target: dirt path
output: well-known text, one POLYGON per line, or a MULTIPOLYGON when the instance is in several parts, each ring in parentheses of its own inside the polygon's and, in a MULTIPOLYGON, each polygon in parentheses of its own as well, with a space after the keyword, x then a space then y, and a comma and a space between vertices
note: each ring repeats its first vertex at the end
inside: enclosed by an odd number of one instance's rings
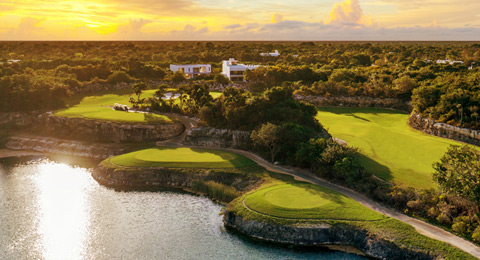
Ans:
POLYGON ((178 137, 173 139, 157 143, 157 145, 164 146, 182 147, 201 148, 205 148, 226 151, 240 154, 256 162, 256 163, 270 171, 285 174, 292 176, 297 180, 308 182, 314 184, 323 186, 341 193, 355 200, 368 208, 411 225, 421 234, 434 239, 445 242, 458 248, 480 259, 480 248, 473 243, 440 228, 415 218, 410 217, 395 210, 384 206, 355 191, 329 182, 312 174, 312 173, 298 169, 290 169, 272 164, 255 154, 242 150, 230 148, 203 147, 195 146, 183 146, 181 143, 185 137, 188 130, 192 128, 196 122, 186 117, 176 117, 186 125, 186 131, 178 137))

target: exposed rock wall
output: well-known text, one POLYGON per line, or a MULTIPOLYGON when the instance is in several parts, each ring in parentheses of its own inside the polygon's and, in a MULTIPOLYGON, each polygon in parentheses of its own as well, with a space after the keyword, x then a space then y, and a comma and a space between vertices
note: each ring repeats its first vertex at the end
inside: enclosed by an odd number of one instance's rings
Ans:
POLYGON ((184 131, 184 125, 178 122, 173 124, 132 124, 92 120, 88 120, 80 118, 75 118, 59 117, 47 114, 41 116, 37 126, 46 133, 53 133, 57 136, 90 141, 113 142, 119 143, 128 142, 138 142, 170 139, 179 135, 184 131))
POLYGON ((55 116, 51 113, 8 113, 0 117, 1 122, 5 123, 9 122, 18 128, 32 134, 40 134, 55 137, 79 140, 101 142, 113 142, 117 143, 132 142, 154 141, 170 139, 179 135, 183 132, 185 128, 183 124, 179 122, 171 124, 133 124, 76 118, 59 117, 55 116))
POLYGON ((198 146, 214 147, 229 148, 236 148, 247 149, 252 146, 252 142, 250 138, 250 131, 243 131, 222 129, 218 129, 210 127, 199 127, 197 128, 193 128, 188 131, 183 144, 187 145, 198 146))
POLYGON ((446 138, 464 142, 475 145, 480 146, 480 131, 471 130, 471 129, 457 127, 443 123, 436 122, 431 119, 423 117, 416 113, 412 113, 409 117, 408 124, 413 128, 429 134, 446 138))
POLYGON ((342 96, 336 97, 309 96, 308 96, 296 95, 295 98, 299 100, 304 100, 309 102, 317 106, 328 106, 351 107, 379 108, 395 109, 410 112, 412 108, 409 103, 399 99, 391 98, 382 98, 360 97, 346 97, 342 96))
POLYGON ((54 138, 25 136, 15 136, 13 137, 9 137, 6 146, 8 149, 17 150, 31 150, 40 152, 44 152, 77 156, 102 159, 108 158, 108 157, 121 154, 127 152, 125 148, 119 145, 111 144, 105 144, 91 143, 54 138))
POLYGON ((286 244, 311 246, 318 245, 350 245, 360 250, 370 257, 382 259, 436 259, 437 257, 426 252, 405 248, 401 248, 389 241, 377 238, 375 235, 370 234, 365 231, 346 224, 338 224, 334 225, 322 224, 298 226, 291 226, 266 223, 249 220, 245 220, 233 212, 225 212, 223 221, 225 226, 249 237, 265 241, 286 244))
POLYGON ((190 189, 194 180, 213 181, 234 187, 237 191, 243 191, 250 190, 252 186, 256 185, 260 178, 248 175, 242 176, 242 174, 225 172, 220 169, 216 170, 187 168, 166 168, 156 167, 152 168, 140 167, 130 167, 114 166, 108 161, 104 161, 95 168, 92 174, 93 178, 102 185, 114 188, 139 188, 160 187, 175 188, 190 189))

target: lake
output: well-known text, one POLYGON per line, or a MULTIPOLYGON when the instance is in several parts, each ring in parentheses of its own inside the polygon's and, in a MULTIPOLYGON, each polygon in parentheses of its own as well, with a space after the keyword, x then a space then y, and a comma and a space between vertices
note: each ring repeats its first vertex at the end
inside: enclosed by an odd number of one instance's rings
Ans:
POLYGON ((251 241, 224 229, 221 214, 222 205, 216 203, 205 197, 167 191, 147 192, 119 192, 101 186, 90 176, 93 164, 78 166, 78 162, 65 162, 42 158, 0 159, 0 259, 89 259, 93 260, 112 259, 367 259, 355 255, 322 249, 290 249, 251 241))

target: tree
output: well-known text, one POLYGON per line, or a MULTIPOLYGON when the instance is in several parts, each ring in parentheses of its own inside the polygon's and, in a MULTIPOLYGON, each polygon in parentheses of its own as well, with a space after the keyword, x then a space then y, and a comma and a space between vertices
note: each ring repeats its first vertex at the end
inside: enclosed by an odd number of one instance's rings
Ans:
POLYGON ((148 85, 147 85, 143 82, 139 82, 132 85, 132 88, 134 92, 137 97, 137 99, 136 103, 139 104, 143 103, 143 100, 140 99, 142 92, 143 91, 147 89, 148 89, 148 85))
POLYGON ((255 146, 260 147, 267 149, 270 154, 271 162, 274 162, 276 156, 279 151, 280 146, 278 137, 279 127, 276 125, 269 123, 267 123, 262 125, 258 131, 252 131, 251 138, 255 146))
POLYGON ((434 163, 433 167, 435 170, 433 178, 446 193, 452 194, 463 197, 476 202, 480 202, 480 152, 474 148, 466 145, 463 146, 451 145, 443 156, 439 162, 434 163))
POLYGON ((222 74, 217 74, 216 76, 215 74, 214 81, 217 83, 223 85, 228 85, 230 82, 230 80, 222 74))
POLYGON ((186 81, 186 77, 185 77, 184 73, 181 72, 181 71, 177 71, 175 72, 171 75, 170 80, 175 83, 178 83, 186 81))
MULTIPOLYGON (((167 88, 168 90, 169 86, 165 84, 162 84, 158 86, 158 90, 155 93, 155 97, 157 97, 157 98, 161 99, 166 96, 165 95, 167 92, 167 88)), ((173 92, 171 96, 172 98, 173 96, 173 92)))
POLYGON ((412 92, 417 86, 417 82, 413 79, 408 76, 403 76, 393 81, 394 87, 394 88, 397 92, 399 97, 405 99, 410 99, 412 92))

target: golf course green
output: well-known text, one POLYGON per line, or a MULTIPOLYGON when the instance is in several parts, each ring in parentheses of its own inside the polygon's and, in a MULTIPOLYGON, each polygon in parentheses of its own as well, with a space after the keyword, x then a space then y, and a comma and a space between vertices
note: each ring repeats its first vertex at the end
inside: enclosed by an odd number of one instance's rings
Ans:
POLYGON ((255 165, 255 162, 241 155, 233 153, 215 150, 191 148, 179 148, 162 147, 158 148, 152 148, 133 152, 117 156, 112 158, 111 162, 117 165, 131 167, 156 167, 179 168, 237 168, 255 165))
MULTIPOLYGON (((154 114, 136 113, 129 113, 122 111, 117 111, 112 109, 112 106, 116 103, 124 105, 130 105, 129 98, 134 96, 131 90, 116 90, 92 96, 78 95, 72 97, 65 100, 68 108, 59 110, 54 113, 56 116, 65 117, 80 118, 109 121, 137 123, 164 123, 162 124, 172 123, 172 120, 166 116, 154 114)), ((141 98, 146 98, 153 97, 157 89, 142 91, 141 98)), ((209 92, 213 98, 217 98, 223 93, 217 92, 209 92)), ((180 99, 176 98, 174 102, 176 103, 180 103, 180 99)))
POLYGON ((354 200, 334 191, 321 186, 302 183, 290 183, 288 184, 282 184, 258 190, 246 196, 244 200, 245 205, 250 209, 257 212, 274 217, 297 219, 332 220, 344 220, 363 221, 380 220, 388 217, 367 208, 354 200))
MULTIPOLYGON (((132 95, 119 92, 119 94, 107 94, 95 96, 90 96, 75 100, 75 98, 71 98, 71 103, 75 102, 76 104, 64 109, 55 112, 54 115, 64 117, 80 118, 109 121, 135 123, 161 123, 165 124, 174 122, 166 116, 154 114, 138 113, 112 110, 112 106, 116 103, 127 105, 129 104, 129 100, 132 95)), ((152 97, 155 91, 156 90, 148 90, 143 93, 142 97, 152 97)))
POLYGON ((367 108, 318 108, 317 118, 332 135, 345 141, 351 146, 359 148, 361 155, 360 162, 368 171, 382 179, 398 184, 416 188, 428 188, 435 187, 432 177, 433 170, 432 164, 440 159, 450 145, 461 143, 429 135, 413 129, 407 125, 408 114, 403 112, 391 110, 367 108))

